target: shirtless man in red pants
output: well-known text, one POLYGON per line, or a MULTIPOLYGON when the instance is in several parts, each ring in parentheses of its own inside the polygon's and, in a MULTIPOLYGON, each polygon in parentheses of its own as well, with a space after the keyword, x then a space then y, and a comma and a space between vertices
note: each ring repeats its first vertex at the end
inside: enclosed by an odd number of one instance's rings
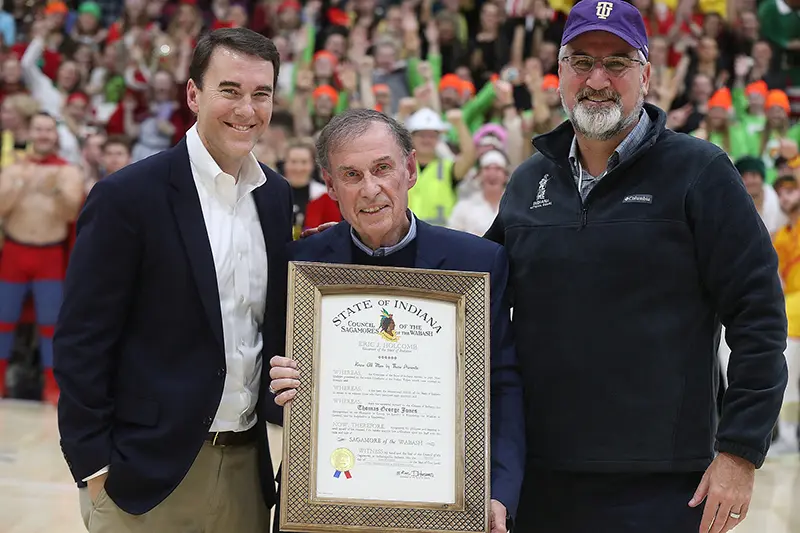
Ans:
POLYGON ((20 319, 24 297, 30 289, 33 295, 40 342, 41 361, 45 376, 44 399, 53 404, 57 403, 59 391, 53 376, 53 359, 52 336, 62 297, 62 282, 65 271, 65 241, 68 236, 68 224, 75 220, 84 199, 84 181, 80 170, 58 157, 58 137, 56 121, 48 114, 40 113, 31 119, 31 137, 33 152, 29 158, 5 169, 0 176, 0 216, 4 221, 5 242, 0 260, 0 396, 4 395, 5 374, 13 343, 14 331, 20 319))

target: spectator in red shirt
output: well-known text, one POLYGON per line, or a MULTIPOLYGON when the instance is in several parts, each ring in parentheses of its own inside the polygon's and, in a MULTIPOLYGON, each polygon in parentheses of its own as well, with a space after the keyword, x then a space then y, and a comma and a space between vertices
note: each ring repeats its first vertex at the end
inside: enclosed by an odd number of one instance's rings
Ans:
POLYGON ((125 120, 126 135, 131 138, 138 138, 138 142, 134 145, 131 159, 135 162, 162 151, 176 144, 183 137, 189 126, 184 122, 176 96, 175 79, 171 73, 163 70, 157 72, 153 78, 149 98, 149 111, 143 120, 135 120, 133 115, 126 115, 125 120))

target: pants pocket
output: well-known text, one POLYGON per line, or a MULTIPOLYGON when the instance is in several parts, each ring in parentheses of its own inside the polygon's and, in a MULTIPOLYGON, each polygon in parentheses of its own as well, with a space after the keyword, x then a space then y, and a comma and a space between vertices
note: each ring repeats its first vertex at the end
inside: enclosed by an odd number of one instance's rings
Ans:
POLYGON ((92 504, 93 509, 96 509, 102 505, 108 498, 108 496, 105 487, 103 487, 95 500, 92 504))

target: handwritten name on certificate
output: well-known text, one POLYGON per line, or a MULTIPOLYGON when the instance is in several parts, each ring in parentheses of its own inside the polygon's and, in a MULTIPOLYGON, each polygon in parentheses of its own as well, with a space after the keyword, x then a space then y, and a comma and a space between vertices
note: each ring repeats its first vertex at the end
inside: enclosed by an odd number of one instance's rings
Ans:
POLYGON ((316 496, 321 498, 375 500, 398 502, 453 504, 456 500, 456 384, 457 378, 456 305, 450 302, 414 297, 372 297, 330 294, 321 299, 320 355, 318 363, 318 416, 316 496))

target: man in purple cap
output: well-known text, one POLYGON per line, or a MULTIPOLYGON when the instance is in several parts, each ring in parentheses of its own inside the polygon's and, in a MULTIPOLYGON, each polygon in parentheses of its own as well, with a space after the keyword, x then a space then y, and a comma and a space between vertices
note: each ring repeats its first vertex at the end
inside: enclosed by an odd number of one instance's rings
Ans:
POLYGON ((769 235, 728 156, 713 144, 668 130, 664 111, 643 101, 650 83, 647 36, 641 14, 625 1, 582 0, 569 13, 559 54, 560 96, 569 121, 532 141, 539 151, 514 172, 488 237, 504 245, 509 255, 518 358, 526 389, 527 452, 525 482, 514 529, 519 532, 720 533, 734 529, 747 515, 756 470, 765 459, 787 381, 785 356, 787 325, 776 257, 769 235), (732 351, 722 414, 718 417, 714 398, 719 384, 717 349, 722 324, 732 351))

